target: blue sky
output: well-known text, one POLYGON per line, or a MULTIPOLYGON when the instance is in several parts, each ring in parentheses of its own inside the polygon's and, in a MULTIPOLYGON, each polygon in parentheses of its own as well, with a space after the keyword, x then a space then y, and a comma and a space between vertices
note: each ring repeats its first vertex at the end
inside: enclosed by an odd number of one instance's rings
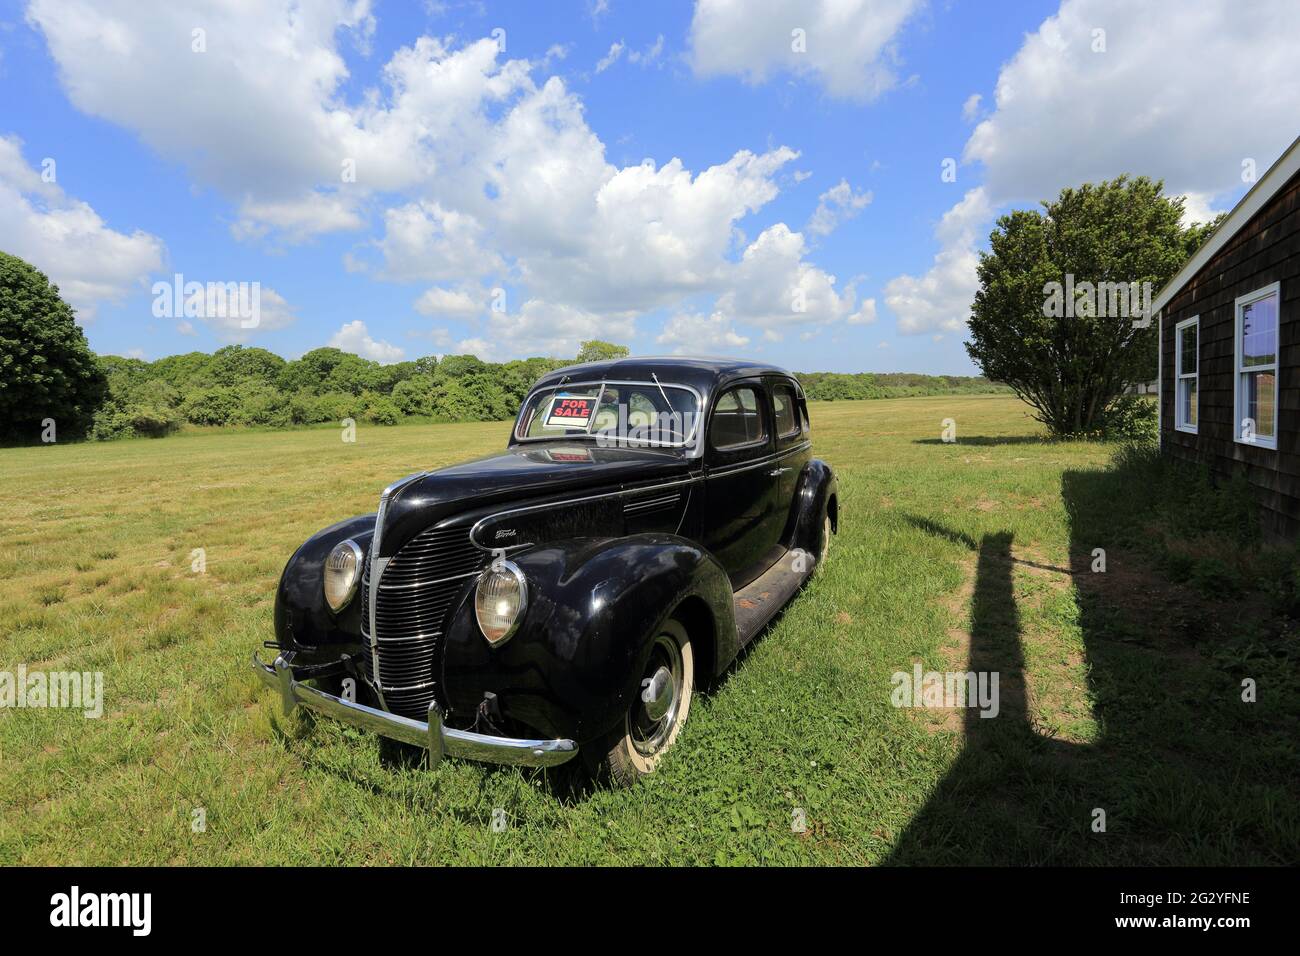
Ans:
POLYGON ((1229 207, 1300 132, 1297 19, 1282 2, 1178 4, 1087 0, 999 3, 862 0, 837 4, 765 0, 654 4, 591 0, 538 3, 289 2, 148 4, 39 0, 0 7, 0 246, 46 270, 75 305, 95 350, 147 358, 244 341, 290 356, 330 343, 385 361, 469 350, 493 359, 573 352, 580 338, 612 338, 643 352, 760 356, 798 370, 974 372, 962 346, 976 254, 1000 210, 1033 204, 1064 186, 1130 171, 1165 178, 1170 191, 1188 195, 1189 219, 1229 207), (179 273, 188 280, 261 283, 262 314, 255 330, 212 316, 154 316, 152 286, 179 273), (955 182, 940 176, 946 158, 954 160, 955 182))

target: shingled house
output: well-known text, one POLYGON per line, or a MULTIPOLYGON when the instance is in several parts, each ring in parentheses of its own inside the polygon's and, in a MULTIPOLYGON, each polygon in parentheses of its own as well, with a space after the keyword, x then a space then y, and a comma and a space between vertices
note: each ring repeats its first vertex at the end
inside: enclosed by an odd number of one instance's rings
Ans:
POLYGON ((1294 538, 1300 530, 1300 142, 1298 138, 1232 210, 1226 219, 1151 303, 1159 322, 1160 442, 1163 453, 1206 465, 1219 475, 1242 473, 1258 498, 1266 534, 1294 538))

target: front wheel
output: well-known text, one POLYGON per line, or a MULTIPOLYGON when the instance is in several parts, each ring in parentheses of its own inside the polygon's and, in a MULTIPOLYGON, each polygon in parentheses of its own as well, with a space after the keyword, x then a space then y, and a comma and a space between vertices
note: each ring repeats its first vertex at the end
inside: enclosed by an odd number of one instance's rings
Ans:
POLYGON ((694 689, 694 660, 689 635, 680 622, 672 618, 659 627, 640 685, 622 723, 611 732, 604 762, 613 781, 620 786, 629 786, 653 772, 662 756, 673 744, 688 716, 694 689))

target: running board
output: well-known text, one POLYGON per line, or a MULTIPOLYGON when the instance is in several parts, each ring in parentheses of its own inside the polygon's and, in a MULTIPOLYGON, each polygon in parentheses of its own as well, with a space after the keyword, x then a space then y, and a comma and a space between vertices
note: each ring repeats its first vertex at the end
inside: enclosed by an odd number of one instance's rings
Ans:
POLYGON ((734 594, 734 614, 740 646, 744 646, 785 606, 813 570, 814 559, 811 554, 796 549, 787 552, 758 578, 734 594))

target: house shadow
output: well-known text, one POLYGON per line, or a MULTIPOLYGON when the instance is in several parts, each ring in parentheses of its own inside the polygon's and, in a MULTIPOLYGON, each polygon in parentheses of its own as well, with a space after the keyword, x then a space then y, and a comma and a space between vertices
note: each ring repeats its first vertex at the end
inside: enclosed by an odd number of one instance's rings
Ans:
MULTIPOLYGON (((996 717, 982 717, 975 706, 961 711, 962 749, 936 788, 896 838, 885 863, 963 865, 1210 865, 1283 864, 1300 855, 1300 808, 1292 785, 1297 761, 1293 736, 1300 719, 1289 704, 1246 706, 1241 699, 1240 674, 1224 663, 1234 622, 1208 623, 1213 605, 1187 610, 1176 628, 1168 622, 1188 596, 1120 544, 1138 533, 1116 517, 1116 503, 1133 494, 1133 476, 1117 469, 1067 470, 1060 485, 1069 525, 1069 568, 1055 568, 1016 557, 1013 533, 1005 530, 975 538, 927 518, 907 517, 920 531, 955 542, 975 553, 976 564, 969 622, 969 661, 954 660, 947 668, 999 673, 1000 710, 996 717), (1016 567, 1069 574, 1082 641, 1084 688, 1096 728, 1090 740, 1066 741, 1036 723, 1028 705, 1022 613, 1016 602, 1016 567), (1109 548, 1110 565, 1103 574, 1095 571, 1094 548, 1109 548)), ((1287 674, 1255 665, 1249 673, 1281 683, 1287 674)), ((1042 667, 1050 669, 1067 650, 1053 643, 1042 667)))

